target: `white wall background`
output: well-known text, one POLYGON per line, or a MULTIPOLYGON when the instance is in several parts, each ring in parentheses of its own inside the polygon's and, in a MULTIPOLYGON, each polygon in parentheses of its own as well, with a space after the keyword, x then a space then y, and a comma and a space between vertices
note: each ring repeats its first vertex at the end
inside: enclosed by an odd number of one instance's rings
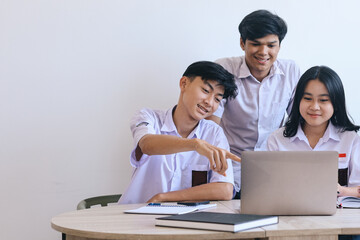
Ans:
POLYGON ((314 65, 327 65, 333 68, 342 78, 346 91, 348 108, 356 123, 360 125, 360 111, 357 106, 360 100, 358 75, 360 48, 357 43, 360 37, 359 0, 340 1, 336 0, 271 0, 246 1, 236 0, 155 0, 149 1, 90 0, 0 0, 0 201, 0 239, 60 239, 60 234, 50 228, 50 218, 65 211, 73 211, 80 200, 91 196, 123 192, 132 174, 128 158, 132 147, 132 139, 128 123, 135 110, 146 106, 159 109, 171 108, 178 100, 178 81, 187 66, 192 62, 242 54, 239 44, 238 24, 244 16, 254 10, 265 9, 275 12, 286 20, 289 28, 288 34, 283 42, 279 57, 295 59, 303 71, 314 65))

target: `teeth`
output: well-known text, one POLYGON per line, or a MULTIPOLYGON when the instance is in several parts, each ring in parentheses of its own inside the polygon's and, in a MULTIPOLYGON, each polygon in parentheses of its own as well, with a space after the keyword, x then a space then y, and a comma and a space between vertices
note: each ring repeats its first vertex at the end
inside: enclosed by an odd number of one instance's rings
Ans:
POLYGON ((257 60, 263 63, 267 61, 269 59, 256 58, 257 60))
POLYGON ((207 113, 208 111, 200 105, 198 104, 196 105, 202 110, 207 113))

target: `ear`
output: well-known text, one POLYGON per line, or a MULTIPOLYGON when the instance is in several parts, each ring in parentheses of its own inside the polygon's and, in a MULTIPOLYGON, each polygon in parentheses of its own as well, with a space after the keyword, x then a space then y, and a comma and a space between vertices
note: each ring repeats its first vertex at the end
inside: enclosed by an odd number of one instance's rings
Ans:
POLYGON ((243 51, 245 51, 245 44, 242 38, 240 38, 240 45, 243 51))
POLYGON ((189 79, 187 77, 183 76, 180 80, 179 85, 180 86, 180 90, 183 91, 186 87, 188 84, 189 79))

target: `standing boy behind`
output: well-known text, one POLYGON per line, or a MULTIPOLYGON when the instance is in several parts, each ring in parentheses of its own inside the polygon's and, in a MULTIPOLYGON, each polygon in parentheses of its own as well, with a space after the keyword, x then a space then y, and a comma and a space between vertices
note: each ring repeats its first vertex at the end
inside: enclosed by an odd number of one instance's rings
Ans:
MULTIPOLYGON (((219 59, 215 61, 235 76, 235 80, 239 90, 239 93, 235 99, 228 101, 222 101, 218 109, 210 119, 220 124, 223 128, 230 145, 231 152, 241 157, 242 151, 262 150, 266 148, 266 141, 270 133, 282 126, 286 111, 289 113, 293 93, 301 73, 294 61, 277 59, 281 43, 287 32, 287 27, 285 21, 278 16, 271 13, 265 10, 259 10, 251 13, 244 18, 239 25, 240 39, 240 45, 246 56, 219 59)), ((235 187, 237 192, 240 191, 240 163, 234 162, 234 166, 235 187)), ((236 197, 240 198, 239 192, 236 197)))
POLYGON ((222 99, 234 98, 237 94, 237 88, 234 81, 234 77, 221 66, 213 62, 203 61, 191 64, 187 69, 180 80, 180 97, 177 105, 166 111, 143 109, 136 114, 131 122, 131 128, 134 137, 135 147, 131 154, 130 162, 135 169, 130 184, 120 199, 119 204, 128 203, 160 202, 193 200, 230 200, 234 193, 234 179, 231 159, 240 162, 240 158, 229 152, 229 145, 221 127, 211 121, 203 119, 210 116, 218 107, 222 99))

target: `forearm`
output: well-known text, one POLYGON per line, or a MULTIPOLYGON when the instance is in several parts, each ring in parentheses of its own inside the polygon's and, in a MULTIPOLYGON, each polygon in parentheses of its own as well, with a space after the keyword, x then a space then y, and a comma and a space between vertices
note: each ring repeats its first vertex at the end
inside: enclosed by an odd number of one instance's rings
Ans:
POLYGON ((175 136, 167 135, 148 134, 141 138, 139 142, 139 146, 142 152, 143 153, 149 155, 163 155, 172 154, 180 152, 192 151, 195 150, 196 144, 196 139, 191 139, 183 138, 175 136))
POLYGON ((210 165, 210 169, 215 171, 224 176, 228 166, 227 159, 229 158, 235 161, 241 162, 240 158, 226 150, 213 145, 204 140, 196 138, 190 139, 174 136, 167 135, 163 135, 147 134, 141 138, 136 149, 136 157, 139 162, 142 154, 153 155, 165 155, 189 151, 195 151, 200 154, 208 158, 210 165))
POLYGON ((233 195, 233 186, 231 183, 221 182, 214 182, 212 183, 204 184, 186 189, 182 190, 163 193, 157 194, 147 201, 150 202, 173 202, 191 200, 191 201, 214 200, 231 200, 233 195))
POLYGON ((339 197, 346 196, 360 197, 360 186, 351 187, 339 186, 338 189, 338 195, 339 197))

